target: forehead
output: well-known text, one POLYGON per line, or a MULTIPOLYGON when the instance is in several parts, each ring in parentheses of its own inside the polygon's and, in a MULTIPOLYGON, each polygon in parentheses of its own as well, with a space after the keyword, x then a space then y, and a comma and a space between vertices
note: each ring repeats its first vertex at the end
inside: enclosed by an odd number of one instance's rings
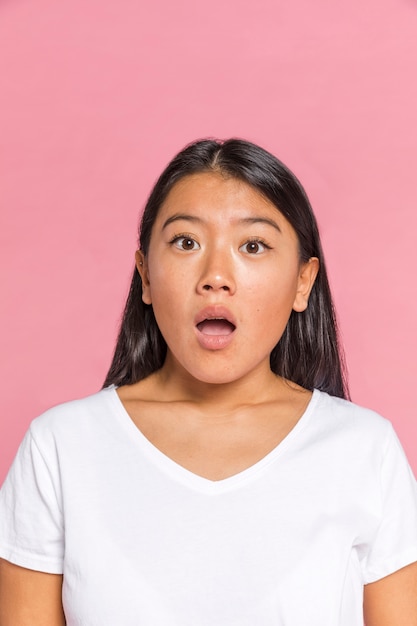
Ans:
POLYGON ((210 221, 219 218, 230 218, 242 216, 256 215, 274 218, 280 222, 289 224, 286 219, 276 206, 259 191, 247 183, 234 177, 225 175, 219 172, 204 172, 186 176, 177 182, 171 189, 161 206, 156 221, 164 221, 173 214, 179 212, 205 215, 210 221))

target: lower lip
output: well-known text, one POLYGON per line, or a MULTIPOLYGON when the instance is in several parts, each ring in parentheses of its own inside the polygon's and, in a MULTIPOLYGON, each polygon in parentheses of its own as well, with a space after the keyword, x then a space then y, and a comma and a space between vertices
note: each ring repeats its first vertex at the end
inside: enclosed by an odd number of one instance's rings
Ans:
POLYGON ((205 349, 212 350, 220 350, 225 348, 229 346, 233 339, 234 331, 227 335, 211 335, 205 334, 201 332, 197 329, 196 331, 197 339, 201 347, 205 349))

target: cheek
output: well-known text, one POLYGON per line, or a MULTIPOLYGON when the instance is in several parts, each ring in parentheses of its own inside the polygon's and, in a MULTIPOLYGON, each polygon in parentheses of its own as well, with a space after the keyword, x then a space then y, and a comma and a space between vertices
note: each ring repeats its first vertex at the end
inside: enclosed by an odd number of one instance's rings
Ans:
POLYGON ((277 282, 272 288, 272 285, 262 298, 258 298, 254 307, 256 323, 258 327, 258 332, 263 336, 269 336, 272 347, 276 345, 285 329, 292 313, 296 295, 296 286, 292 283, 287 283, 277 282))
POLYGON ((152 273, 150 281, 150 289, 154 314, 159 327, 162 332, 170 331, 172 326, 176 326, 176 322, 183 314, 187 301, 187 291, 185 287, 185 282, 178 273, 167 271, 161 271, 160 269, 152 273))
POLYGON ((151 294, 155 315, 158 309, 160 316, 167 316, 172 319, 194 294, 194 284, 196 272, 190 263, 179 263, 172 260, 172 255, 166 255, 163 251, 157 250, 154 254, 150 254, 149 259, 149 279, 150 285, 149 289, 151 294))
POLYGON ((148 264, 149 278, 152 289, 165 289, 170 286, 184 281, 185 268, 183 263, 179 263, 177 259, 168 253, 167 250, 156 248, 156 250, 151 250, 149 254, 148 264))
POLYGON ((275 266, 269 271, 264 271, 262 275, 256 274, 253 278, 246 274, 243 278, 246 284, 246 292, 248 296, 252 300, 259 303, 259 309, 266 309, 275 310, 289 304, 291 308, 298 290, 298 269, 292 266, 286 267, 281 266, 278 273, 275 266))

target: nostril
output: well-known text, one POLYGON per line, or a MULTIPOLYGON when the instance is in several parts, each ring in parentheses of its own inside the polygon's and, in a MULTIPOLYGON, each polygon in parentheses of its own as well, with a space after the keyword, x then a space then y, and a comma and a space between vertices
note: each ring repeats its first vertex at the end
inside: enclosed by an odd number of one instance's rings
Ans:
MULTIPOLYGON (((213 289, 213 286, 208 284, 206 284, 202 287, 204 291, 209 291, 213 289)), ((226 291, 230 291, 230 287, 226 285, 224 285, 220 287, 218 288, 226 291)))

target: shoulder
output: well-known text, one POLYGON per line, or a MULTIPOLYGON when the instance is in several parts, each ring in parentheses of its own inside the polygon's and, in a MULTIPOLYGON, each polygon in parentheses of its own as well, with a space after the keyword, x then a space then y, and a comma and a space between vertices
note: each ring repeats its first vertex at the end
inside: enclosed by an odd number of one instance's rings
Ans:
POLYGON ((390 429, 391 425, 390 421, 375 411, 357 404, 351 401, 336 397, 320 391, 315 390, 314 394, 317 398, 316 403, 316 411, 320 414, 321 418, 333 422, 334 426, 342 426, 375 432, 381 431, 385 433, 390 429))
POLYGON ((310 416, 309 427, 304 429, 303 448, 309 455, 308 462, 316 468, 322 468, 326 481, 335 480, 339 488, 343 485, 342 492, 346 498, 349 492, 352 502, 360 502, 365 509, 374 511, 377 520, 381 520, 385 510, 397 507, 398 511, 407 511, 413 521, 411 525, 415 524, 417 511, 417 496, 415 479, 403 449, 390 421, 375 412, 348 401, 333 397, 321 392, 315 393, 313 397, 316 401, 310 416))
POLYGON ((329 395, 323 392, 315 391, 313 398, 315 402, 311 418, 312 429, 317 436, 330 442, 335 446, 340 445, 346 451, 354 451, 356 457, 361 454, 381 457, 392 441, 396 439, 395 432, 390 421, 373 410, 361 406, 350 401, 329 395))
POLYGON ((91 433, 95 433, 106 426, 106 424, 112 421, 112 417, 118 408, 117 397, 114 386, 83 398, 69 401, 50 408, 31 422, 29 429, 30 436, 38 443, 46 440, 67 441, 84 437, 91 433))

